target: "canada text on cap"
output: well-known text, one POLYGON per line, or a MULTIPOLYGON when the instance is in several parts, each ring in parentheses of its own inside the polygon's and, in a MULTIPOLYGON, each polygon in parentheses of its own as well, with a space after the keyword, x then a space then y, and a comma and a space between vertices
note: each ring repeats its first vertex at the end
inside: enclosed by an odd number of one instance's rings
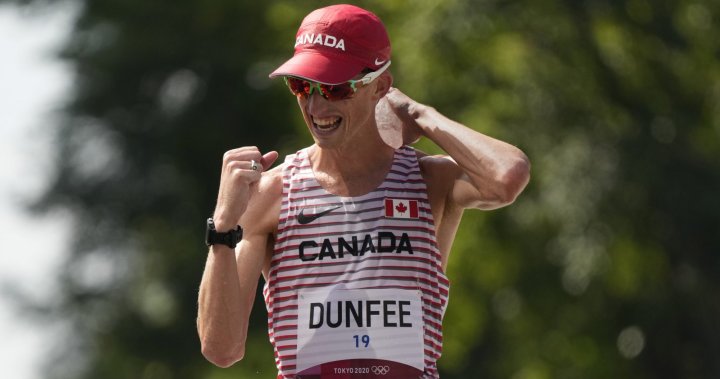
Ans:
POLYGON ((387 31, 381 20, 373 13, 353 5, 341 4, 317 9, 305 17, 296 35, 294 50, 295 55, 270 74, 270 77, 291 76, 329 85, 344 83, 352 79, 365 69, 376 70, 383 66, 390 58, 391 48, 387 31))

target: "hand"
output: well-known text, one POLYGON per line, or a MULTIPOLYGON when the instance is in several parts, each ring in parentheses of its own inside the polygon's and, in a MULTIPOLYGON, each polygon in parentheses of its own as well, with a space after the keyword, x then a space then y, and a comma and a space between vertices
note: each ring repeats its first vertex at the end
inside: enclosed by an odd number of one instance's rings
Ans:
POLYGON ((412 144, 418 141, 423 134, 422 130, 416 122, 416 112, 420 104, 413 100, 396 88, 390 88, 387 94, 378 103, 376 107, 376 120, 379 132, 385 143, 394 148, 398 148, 405 144, 412 144))
POLYGON ((234 228, 247 208, 251 195, 251 186, 260 180, 262 172, 272 166, 279 155, 275 150, 262 155, 256 147, 241 147, 224 153, 218 198, 213 218, 218 232, 224 232, 234 228), (252 170, 252 160, 256 162, 258 170, 252 170))

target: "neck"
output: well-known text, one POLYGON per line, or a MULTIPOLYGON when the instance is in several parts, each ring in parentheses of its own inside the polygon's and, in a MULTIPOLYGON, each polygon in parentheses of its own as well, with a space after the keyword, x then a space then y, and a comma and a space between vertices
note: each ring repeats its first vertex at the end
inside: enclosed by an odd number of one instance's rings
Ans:
POLYGON ((370 138, 366 136, 351 144, 346 144, 337 148, 323 148, 315 145, 310 149, 309 156, 316 179, 328 192, 341 196, 357 196, 368 193, 378 187, 385 177, 391 166, 394 155, 394 149, 385 144, 380 138, 370 138))

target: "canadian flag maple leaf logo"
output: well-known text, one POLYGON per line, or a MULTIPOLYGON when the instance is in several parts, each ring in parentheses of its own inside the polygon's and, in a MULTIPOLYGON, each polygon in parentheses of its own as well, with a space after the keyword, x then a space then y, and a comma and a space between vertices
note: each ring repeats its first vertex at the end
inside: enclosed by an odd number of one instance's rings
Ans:
POLYGON ((407 210, 407 208, 404 203, 400 202, 395 208, 399 213, 405 213, 407 210))
POLYGON ((419 218, 419 209, 418 200, 408 199, 397 199, 385 198, 385 217, 391 218, 415 219, 419 218))

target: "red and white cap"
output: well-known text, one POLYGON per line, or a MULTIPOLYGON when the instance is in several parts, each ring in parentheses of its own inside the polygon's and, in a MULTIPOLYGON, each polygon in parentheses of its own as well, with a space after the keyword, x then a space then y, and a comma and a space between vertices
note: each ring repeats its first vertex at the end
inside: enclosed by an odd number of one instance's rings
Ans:
POLYGON ((294 56, 270 74, 270 77, 291 76, 325 84, 340 84, 352 79, 366 68, 377 70, 389 61, 391 50, 388 34, 381 20, 373 13, 353 5, 341 4, 317 9, 305 17, 296 35, 294 56))

